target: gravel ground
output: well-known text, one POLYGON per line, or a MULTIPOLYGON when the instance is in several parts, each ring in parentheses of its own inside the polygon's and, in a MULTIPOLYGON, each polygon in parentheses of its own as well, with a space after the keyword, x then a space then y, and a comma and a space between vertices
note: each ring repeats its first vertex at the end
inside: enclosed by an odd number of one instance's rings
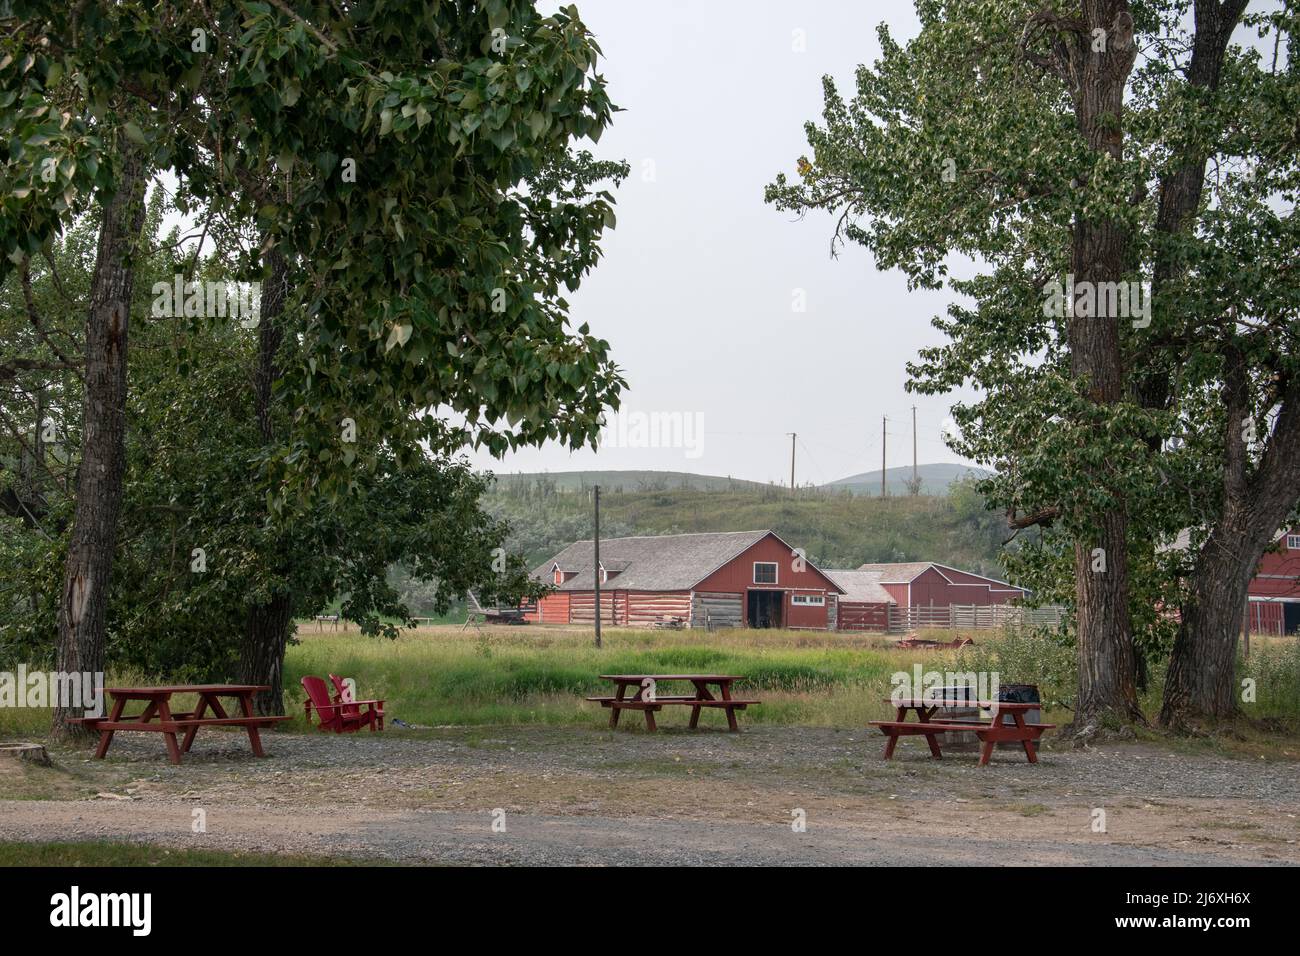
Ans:
POLYGON ((1114 744, 1082 751, 1046 752, 1034 767, 1018 752, 1000 752, 986 769, 964 752, 931 762, 923 741, 906 740, 891 763, 879 760, 881 737, 864 731, 758 726, 739 734, 668 729, 659 733, 511 726, 337 735, 265 734, 268 760, 253 759, 242 734, 207 731, 179 768, 167 764, 160 739, 119 733, 106 761, 93 761, 82 751, 54 750, 55 769, 0 767, 0 840, 128 839, 169 846, 332 854, 424 863, 519 864, 645 864, 1038 863, 1159 865, 1300 864, 1300 775, 1297 763, 1181 753, 1149 744, 1114 744), (203 810, 207 832, 193 833, 194 810, 203 810), (1105 813, 1105 832, 1093 831, 1100 811, 1105 813))

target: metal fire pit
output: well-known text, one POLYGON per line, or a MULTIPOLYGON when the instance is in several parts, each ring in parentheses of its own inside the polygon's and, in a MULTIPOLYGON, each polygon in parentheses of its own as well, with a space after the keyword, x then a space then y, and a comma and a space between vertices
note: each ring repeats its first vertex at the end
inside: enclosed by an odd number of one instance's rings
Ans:
MULTIPOLYGON (((928 699, 945 702, 935 713, 935 717, 941 719, 955 719, 978 720, 980 716, 980 709, 972 705, 978 699, 976 689, 968 686, 937 687, 928 699)), ((969 751, 979 751, 981 744, 974 731, 949 731, 937 736, 942 749, 960 752, 969 751)))

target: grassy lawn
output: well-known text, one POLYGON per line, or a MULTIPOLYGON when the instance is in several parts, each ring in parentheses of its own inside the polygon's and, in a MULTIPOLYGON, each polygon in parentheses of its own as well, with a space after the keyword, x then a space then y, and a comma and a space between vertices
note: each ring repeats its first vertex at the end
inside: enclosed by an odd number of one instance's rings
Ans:
MULTIPOLYGON (((594 649, 590 630, 531 625, 463 631, 453 626, 421 627, 393 641, 303 624, 285 662, 285 701, 292 720, 285 729, 303 730, 301 676, 336 674, 356 678, 359 696, 387 700, 387 716, 420 726, 475 725, 599 725, 607 713, 581 698, 609 692, 610 685, 597 679, 601 673, 732 673, 746 677, 736 692, 760 697, 764 703, 745 712, 746 723, 856 728, 892 713, 886 703, 893 674, 920 666, 927 671, 997 671, 1001 682, 1036 684, 1044 701, 1045 720, 1061 725, 1071 721, 1068 705, 1074 691, 1074 650, 1047 637, 974 631, 975 646, 960 652, 897 649, 884 635, 742 630, 713 632, 607 629, 604 649, 594 649)), ((1257 702, 1242 705, 1249 719, 1235 738, 1248 749, 1273 736, 1293 752, 1300 729, 1300 642, 1256 642, 1241 672, 1257 681, 1257 702)), ((42 738, 48 728, 49 711, 8 708, 0 714, 0 736, 42 738)), ((686 725, 687 708, 666 708, 660 718, 664 726, 686 725)), ((1160 687, 1157 682, 1142 700, 1147 714, 1158 712, 1160 687)), ((145 675, 110 675, 110 680, 148 681, 145 675)), ((949 641, 954 635, 945 631, 922 635, 949 641)))
POLYGON ((181 850, 152 846, 106 841, 35 843, 0 841, 0 867, 84 867, 125 866, 142 867, 165 866, 202 867, 295 867, 345 865, 366 865, 365 861, 319 856, 226 852, 202 849, 181 850))
MULTIPOLYGON (((510 724, 590 724, 604 713, 581 698, 610 692, 610 685, 598 679, 601 673, 710 673, 742 675, 747 679, 736 687, 739 694, 760 696, 764 704, 745 713, 748 722, 785 725, 852 726, 886 715, 891 675, 920 664, 927 669, 947 669, 955 657, 941 652, 894 649, 889 639, 874 635, 830 635, 807 632, 738 630, 711 632, 606 629, 603 649, 594 649, 590 631, 528 626, 463 632, 454 628, 420 629, 392 642, 339 633, 319 634, 305 627, 286 660, 286 685, 292 698, 301 699, 300 676, 332 672, 356 678, 360 696, 385 698, 389 715, 419 725, 510 724)), ((661 719, 667 725, 687 722, 686 708, 666 708, 661 719)), ((1050 673, 1041 668, 1019 680, 1039 684, 1050 673)))

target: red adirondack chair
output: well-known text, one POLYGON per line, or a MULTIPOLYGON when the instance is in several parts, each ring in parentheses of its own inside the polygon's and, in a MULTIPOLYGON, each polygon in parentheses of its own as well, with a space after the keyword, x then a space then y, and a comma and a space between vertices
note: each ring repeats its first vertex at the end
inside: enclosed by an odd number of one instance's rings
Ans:
POLYGON ((301 683, 308 696, 305 706, 306 717, 310 723, 312 708, 316 709, 319 721, 318 730, 332 730, 336 733, 355 732, 367 724, 372 732, 376 730, 377 713, 372 707, 363 712, 354 704, 357 712, 353 714, 345 713, 343 703, 338 700, 331 700, 324 680, 314 676, 302 677, 301 683))
POLYGON ((381 732, 384 728, 384 700, 355 701, 352 686, 343 678, 331 673, 330 678, 336 691, 335 702, 341 705, 345 716, 355 716, 360 714, 359 705, 370 705, 370 709, 376 713, 378 728, 381 732))

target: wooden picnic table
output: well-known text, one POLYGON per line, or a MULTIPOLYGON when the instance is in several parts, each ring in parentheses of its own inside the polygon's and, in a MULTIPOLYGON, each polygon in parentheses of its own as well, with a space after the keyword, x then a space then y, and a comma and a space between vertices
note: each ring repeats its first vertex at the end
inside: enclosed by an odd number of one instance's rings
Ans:
POLYGON ((268 685, 213 684, 209 685, 175 685, 144 687, 108 687, 100 689, 113 699, 108 717, 85 717, 80 720, 87 728, 101 734, 95 757, 104 758, 116 731, 141 731, 163 733, 171 763, 179 765, 183 753, 189 752, 200 726, 243 726, 247 731, 252 751, 258 757, 264 757, 258 729, 267 729, 277 722, 290 719, 286 716, 259 716, 254 713, 253 694, 271 689, 268 685), (198 694, 199 702, 193 712, 172 713, 169 700, 175 694, 198 694), (221 698, 235 698, 239 703, 241 715, 231 717, 221 702, 221 698), (122 714, 130 701, 140 701, 145 705, 140 713, 129 716, 122 714), (177 732, 184 732, 183 740, 178 743, 177 732), (210 710, 213 717, 204 716, 210 710))
POLYGON ((654 714, 665 705, 691 706, 692 710, 689 726, 693 729, 697 728, 701 709, 708 707, 725 709, 731 732, 740 732, 734 711, 746 709, 748 705, 762 703, 755 699, 744 700, 731 697, 731 684, 745 678, 734 675, 666 674, 621 674, 617 675, 600 675, 601 679, 613 682, 617 688, 613 697, 587 697, 588 701, 597 702, 611 710, 609 727, 616 728, 622 710, 639 710, 644 713, 647 729, 652 732, 657 730, 654 714), (658 692, 658 684, 670 681, 691 682, 695 689, 694 695, 663 695, 658 692), (629 688, 635 688, 635 694, 629 699, 626 695, 629 688), (718 696, 714 696, 709 687, 718 687, 718 696))
POLYGON ((1045 730, 1053 729, 1055 725, 1025 722, 1026 711, 1042 708, 1040 702, 980 701, 968 700, 920 699, 887 700, 896 707, 895 721, 870 721, 871 725, 879 727, 887 739, 882 759, 891 759, 900 736, 925 736, 933 758, 941 760, 942 756, 937 734, 957 731, 973 732, 982 743, 979 766, 987 766, 996 743, 1005 741, 1021 743, 1030 763, 1037 763, 1036 742, 1045 730), (976 719, 935 717, 939 709, 957 706, 993 709, 993 719, 989 722, 976 719), (912 723, 906 719, 909 712, 914 712, 918 719, 912 723), (1004 716, 1012 717, 1012 724, 1005 723, 1004 716))

